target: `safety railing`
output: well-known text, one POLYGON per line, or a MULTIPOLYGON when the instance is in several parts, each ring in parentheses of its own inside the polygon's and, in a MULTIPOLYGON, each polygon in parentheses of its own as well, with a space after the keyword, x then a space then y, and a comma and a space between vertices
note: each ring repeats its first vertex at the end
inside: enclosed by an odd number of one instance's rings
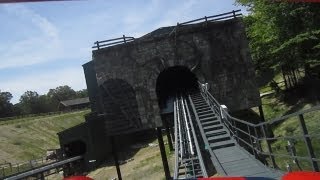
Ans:
POLYGON ((172 31, 169 35, 170 37, 173 33, 177 33, 177 31, 180 26, 193 24, 200 23, 205 23, 219 21, 231 19, 232 19, 243 16, 242 15, 241 10, 234 10, 232 11, 216 15, 210 16, 205 16, 205 17, 192 20, 180 23, 178 22, 174 29, 172 31))
MULTIPOLYGON (((41 174, 48 171, 52 169, 55 169, 61 167, 66 164, 83 159, 83 156, 77 156, 62 160, 61 161, 57 161, 47 164, 37 167, 30 169, 24 169, 24 170, 9 176, 4 177, 5 180, 12 180, 23 179, 27 179, 28 177, 32 177, 36 175, 41 174)), ((46 174, 49 175, 51 174, 46 174)), ((44 177, 43 178, 44 180, 44 177)))
POLYGON ((41 157, 43 158, 35 159, 29 161, 18 163, 12 163, 8 162, 1 164, 0 165, 0 178, 11 175, 12 174, 23 172, 23 171, 35 168, 52 162, 55 162, 51 160, 47 160, 46 157, 41 157))
POLYGON ((96 44, 91 48, 96 49, 98 49, 99 51, 100 48, 112 46, 126 43, 136 40, 135 39, 134 37, 126 37, 124 34, 123 37, 112 39, 101 41, 97 41, 93 44, 96 44))
POLYGON ((276 169, 282 169, 286 168, 288 171, 295 170, 308 170, 319 171, 319 164, 320 159, 316 157, 316 155, 320 156, 320 145, 319 122, 314 122, 320 119, 316 114, 320 110, 320 106, 316 106, 306 110, 301 111, 268 121, 255 124, 233 117, 224 109, 221 106, 215 98, 208 92, 208 88, 203 84, 199 84, 201 93, 207 102, 221 118, 223 122, 239 145, 244 147, 258 159, 263 161, 267 165, 276 169), (290 134, 281 134, 278 129, 282 127, 286 128, 290 134), (307 124, 304 117, 308 117, 307 124), (274 138, 273 134, 277 134, 274 138))
POLYGON ((210 16, 204 16, 206 17, 196 19, 189 21, 181 23, 177 23, 180 25, 184 25, 196 23, 206 22, 210 22, 224 20, 231 19, 242 16, 241 11, 242 10, 234 10, 230 12, 229 12, 216 15, 210 16))
MULTIPOLYGON (((231 19, 242 16, 241 10, 234 10, 232 11, 216 15, 210 16, 206 16, 202 18, 195 19, 193 20, 180 23, 177 23, 177 25, 173 30, 172 32, 175 32, 178 27, 184 25, 199 23, 206 22, 204 23, 211 22, 225 20, 231 19)), ((122 37, 118 38, 110 39, 102 41, 98 41, 94 42, 94 46, 91 48, 99 50, 100 48, 112 46, 127 43, 135 40, 135 38, 133 37, 126 37, 124 34, 122 37)))

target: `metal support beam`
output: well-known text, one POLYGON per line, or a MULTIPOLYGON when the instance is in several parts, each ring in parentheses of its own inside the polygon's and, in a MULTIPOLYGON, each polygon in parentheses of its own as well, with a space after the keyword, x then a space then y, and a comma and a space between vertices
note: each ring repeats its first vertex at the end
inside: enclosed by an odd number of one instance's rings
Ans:
POLYGON ((170 132, 171 134, 171 138, 174 143, 175 139, 174 127, 170 126, 172 127, 169 127, 170 132))
POLYGON ((169 167, 166 154, 165 150, 165 146, 163 140, 161 129, 161 127, 157 127, 157 135, 160 151, 163 164, 163 166, 165 174, 166 180, 170 180, 171 179, 169 167))
POLYGON ((261 129, 266 142, 268 151, 269 157, 272 163, 273 167, 274 168, 278 168, 278 167, 275 161, 275 157, 274 159, 272 148, 270 142, 267 138, 268 138, 267 131, 266 133, 267 129, 267 126, 266 128, 263 124, 263 126, 261 126, 261 129))
POLYGON ((116 148, 114 140, 114 136, 112 136, 110 137, 112 152, 113 156, 117 172, 118 178, 118 180, 122 180, 121 174, 120 167, 117 155, 116 148))
POLYGON ((308 131, 306 126, 304 118, 302 114, 300 114, 299 117, 300 127, 301 127, 304 138, 305 143, 307 147, 309 158, 310 156, 310 160, 312 164, 313 170, 319 172, 319 167, 316 160, 312 160, 316 158, 313 148, 312 143, 310 137, 306 136, 308 135, 308 131))
POLYGON ((44 172, 43 171, 40 175, 40 179, 43 180, 45 180, 44 172))
POLYGON ((170 131, 168 124, 167 118, 163 118, 163 122, 166 130, 167 140, 168 138, 168 143, 170 151, 171 151, 175 150, 173 149, 173 145, 171 136, 170 131))
POLYGON ((263 109, 261 104, 259 107, 258 105, 259 111, 261 122, 265 122, 265 119, 263 109))

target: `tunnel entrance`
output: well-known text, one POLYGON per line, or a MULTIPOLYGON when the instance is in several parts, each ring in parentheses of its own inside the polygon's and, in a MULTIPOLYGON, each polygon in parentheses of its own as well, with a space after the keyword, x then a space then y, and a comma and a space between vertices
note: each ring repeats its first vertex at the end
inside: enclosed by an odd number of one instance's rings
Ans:
POLYGON ((166 69, 162 71, 159 75, 157 79, 156 86, 156 91, 158 99, 159 106, 161 111, 168 108, 168 106, 172 107, 172 111, 173 109, 173 100, 176 95, 181 94, 185 94, 199 90, 198 89, 198 82, 196 75, 190 71, 187 67, 181 66, 175 66, 166 69))
POLYGON ((83 155, 86 153, 87 149, 86 150, 86 145, 83 141, 79 140, 75 141, 69 143, 65 145, 64 146, 64 150, 67 157, 72 157, 76 156, 83 155))

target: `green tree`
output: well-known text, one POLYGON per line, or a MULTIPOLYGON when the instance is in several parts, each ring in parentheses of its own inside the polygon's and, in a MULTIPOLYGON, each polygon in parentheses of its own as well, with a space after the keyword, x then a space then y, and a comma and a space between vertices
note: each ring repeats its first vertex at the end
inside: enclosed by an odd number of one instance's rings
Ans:
POLYGON ((23 114, 34 114, 39 113, 39 107, 40 109, 39 100, 39 94, 37 92, 33 91, 26 91, 20 98, 19 103, 19 107, 20 107, 23 114))
POLYGON ((14 115, 13 114, 13 106, 11 102, 10 104, 10 101, 12 98, 13 97, 11 93, 9 92, 1 92, 0 90, 0 117, 5 117, 14 115))
POLYGON ((54 89, 50 89, 48 93, 47 92, 48 99, 49 97, 52 104, 51 104, 54 108, 55 112, 56 111, 58 110, 58 106, 61 100, 62 101, 76 98, 77 97, 77 93, 70 87, 66 85, 63 86, 60 86, 54 89))
POLYGON ((88 94, 87 89, 81 89, 83 90, 76 91, 76 96, 77 98, 81 98, 88 97, 88 94))
POLYGON ((296 69, 302 67, 307 67, 312 63, 319 63, 320 56, 319 52, 320 44, 320 3, 298 3, 263 0, 236 0, 237 3, 248 7, 250 14, 244 18, 247 26, 247 32, 254 62, 258 70, 271 67, 278 69, 285 67, 289 67, 289 69, 296 69))

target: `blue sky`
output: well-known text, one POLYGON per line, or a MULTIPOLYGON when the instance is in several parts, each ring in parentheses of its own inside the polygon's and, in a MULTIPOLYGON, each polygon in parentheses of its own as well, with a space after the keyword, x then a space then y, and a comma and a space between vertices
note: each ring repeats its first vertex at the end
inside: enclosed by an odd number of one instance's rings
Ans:
POLYGON ((160 27, 174 25, 178 22, 188 21, 197 18, 226 12, 237 9, 245 9, 234 5, 234 0, 138 0, 134 1, 100 0, 83 0, 77 1, 6 4, 0 4, 0 20, 1 24, 0 33, 0 91, 10 91, 14 97, 11 102, 17 103, 21 95, 28 90, 36 91, 40 94, 46 94, 50 88, 54 88, 61 85, 70 85, 74 90, 78 90, 86 88, 85 79, 81 65, 91 60, 91 47, 95 41, 119 37, 123 35, 139 37, 147 33, 160 27))

